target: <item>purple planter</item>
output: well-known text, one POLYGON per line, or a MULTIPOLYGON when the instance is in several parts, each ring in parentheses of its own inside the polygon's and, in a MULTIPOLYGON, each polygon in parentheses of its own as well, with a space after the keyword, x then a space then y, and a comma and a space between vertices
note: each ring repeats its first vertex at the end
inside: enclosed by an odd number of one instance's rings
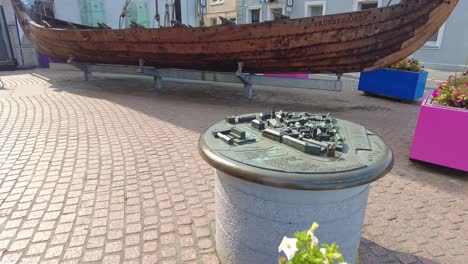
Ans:
POLYGON ((39 64, 40 67, 43 68, 49 68, 49 58, 47 56, 42 53, 38 51, 37 52, 37 57, 39 64))
POLYGON ((468 157, 466 152, 468 148, 468 110, 434 105, 431 104, 431 96, 434 91, 429 91, 422 103, 414 136, 413 143, 410 154, 410 158, 413 159, 444 166, 468 172, 468 157))
POLYGON ((264 74, 264 76, 273 77, 291 78, 300 78, 305 79, 309 78, 309 74, 303 73, 299 73, 295 74, 264 74))

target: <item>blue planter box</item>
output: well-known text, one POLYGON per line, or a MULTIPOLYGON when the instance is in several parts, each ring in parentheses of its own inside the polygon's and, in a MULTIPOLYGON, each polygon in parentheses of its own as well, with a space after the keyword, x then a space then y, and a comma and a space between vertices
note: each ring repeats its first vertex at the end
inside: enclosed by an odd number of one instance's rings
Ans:
POLYGON ((415 100, 420 98, 423 96, 428 75, 428 72, 413 72, 388 69, 381 69, 362 73, 361 72, 358 90, 366 93, 386 96, 393 97, 405 100, 415 100))

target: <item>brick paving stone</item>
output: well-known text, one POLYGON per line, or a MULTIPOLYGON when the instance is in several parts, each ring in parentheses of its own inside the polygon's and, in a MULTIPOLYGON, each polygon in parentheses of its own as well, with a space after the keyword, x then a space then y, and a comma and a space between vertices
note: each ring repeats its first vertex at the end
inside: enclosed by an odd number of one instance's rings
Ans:
POLYGON ((102 259, 102 249, 97 249, 99 250, 87 250, 84 255, 83 260, 85 262, 91 262, 98 261, 102 259))
POLYGON ((68 248, 67 248, 64 255, 64 259, 68 259, 79 258, 82 254, 82 248, 80 247, 70 247, 68 248))
POLYGON ((157 243, 158 242, 146 242, 145 244, 144 242, 143 248, 143 252, 147 253, 151 252, 155 252, 156 251, 158 246, 157 243))
POLYGON ((14 252, 12 251, 17 251, 25 249, 29 244, 30 242, 30 240, 26 239, 22 240, 16 240, 10 245, 9 250, 9 251, 14 252))
POLYGON ((47 251, 45 255, 45 258, 49 258, 62 256, 61 255, 63 250, 63 246, 61 244, 60 246, 56 246, 50 247, 47 251))
POLYGON ((408 103, 362 95, 356 92, 356 81, 345 80, 343 92, 329 92, 263 87, 255 89, 253 100, 241 99, 242 88, 228 85, 169 83, 170 88, 158 94, 143 90, 152 86, 151 78, 130 78, 119 76, 97 76, 93 82, 83 82, 81 73, 45 70, 2 72, 7 88, 0 91, 0 263, 81 263, 85 262, 124 263, 219 263, 215 249, 214 226, 214 174, 212 168, 200 158, 197 148, 198 137, 203 129, 227 115, 263 111, 272 107, 321 113, 332 112, 335 116, 362 124, 381 136, 392 148, 395 154, 395 167, 389 175, 372 184, 360 251, 363 263, 468 263, 468 184, 465 173, 411 161, 408 156, 420 102, 408 103))
POLYGON ((41 242, 43 243, 35 243, 31 244, 27 253, 27 255, 35 255, 44 253, 46 248, 47 243, 45 242, 41 242))
POLYGON ((143 257, 143 259, 142 263, 145 264, 154 264, 158 263, 158 260, 156 256, 154 255, 147 255, 143 257))
POLYGON ((103 259, 102 263, 105 264, 109 264, 120 263, 120 259, 121 259, 119 255, 106 255, 103 259))
POLYGON ((139 258, 140 256, 140 251, 139 247, 126 247, 125 250, 125 259, 132 259, 139 258))

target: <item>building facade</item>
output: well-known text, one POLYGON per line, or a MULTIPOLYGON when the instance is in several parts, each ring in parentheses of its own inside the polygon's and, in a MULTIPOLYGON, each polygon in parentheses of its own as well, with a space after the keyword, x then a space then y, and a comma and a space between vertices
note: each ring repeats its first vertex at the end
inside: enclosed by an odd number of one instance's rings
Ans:
MULTIPOLYGON (((389 4, 397 4, 399 0, 290 0, 237 0, 238 8, 238 23, 256 23, 274 19, 273 13, 279 12, 292 18, 326 15, 349 12, 387 6, 389 4)), ((468 17, 465 12, 468 10, 468 0, 459 0, 459 4, 443 26, 431 38, 425 45, 412 55, 412 57, 419 59, 427 68, 452 71, 468 71, 468 17)))
POLYGON ((13 56, 16 63, 19 67, 33 67, 39 64, 38 63, 37 54, 29 40, 25 36, 23 32, 17 23, 12 6, 10 0, 0 0, 0 6, 2 7, 6 23, 7 32, 2 32, 3 40, 10 40, 7 44, 11 45, 13 56))
POLYGON ((210 26, 214 25, 221 24, 219 17, 224 17, 233 21, 237 23, 237 0, 207 0, 206 13, 204 17, 204 21, 206 26, 210 26))
POLYGON ((2 6, 0 6, 0 70, 10 70, 15 68, 16 67, 16 63, 14 55, 11 41, 10 37, 8 33, 8 26, 6 20, 5 14, 2 6))

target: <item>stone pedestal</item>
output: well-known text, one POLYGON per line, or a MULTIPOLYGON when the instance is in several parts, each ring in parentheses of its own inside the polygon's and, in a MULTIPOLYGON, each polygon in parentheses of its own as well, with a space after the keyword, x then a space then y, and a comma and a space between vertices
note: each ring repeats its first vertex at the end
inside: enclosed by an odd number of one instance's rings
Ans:
POLYGON ((315 232, 321 244, 337 243, 347 263, 355 263, 357 255, 366 209, 370 183, 384 176, 393 167, 393 153, 380 137, 360 125, 344 120, 336 119, 329 114, 316 114, 297 112, 272 111, 256 114, 230 116, 212 126, 201 136, 199 148, 201 156, 217 170, 215 193, 216 198, 216 246, 218 254, 223 264, 256 264, 277 263, 279 245, 284 236, 293 237, 295 232, 308 230, 313 222, 317 222, 321 227, 315 232))
POLYGON ((223 264, 255 263, 277 263, 279 244, 284 236, 293 237, 295 232, 309 229, 312 221, 320 223, 320 227, 316 232, 320 244, 325 243, 330 244, 334 242, 338 244, 345 259, 351 264, 356 260, 367 203, 369 185, 365 185, 347 189, 319 191, 284 189, 257 184, 227 175, 221 171, 217 171, 215 190, 216 202, 216 246, 218 254, 223 264))

